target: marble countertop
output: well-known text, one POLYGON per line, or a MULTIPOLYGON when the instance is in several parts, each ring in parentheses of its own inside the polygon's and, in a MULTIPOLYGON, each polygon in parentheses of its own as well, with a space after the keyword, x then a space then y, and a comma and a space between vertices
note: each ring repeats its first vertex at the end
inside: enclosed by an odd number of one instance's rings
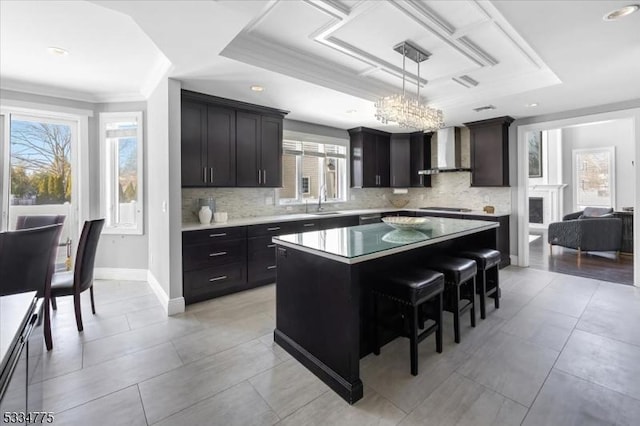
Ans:
POLYGON ((252 225, 311 219, 333 218, 334 217, 360 215, 401 211, 418 212, 431 212, 464 216, 465 215, 472 215, 490 217, 501 217, 511 214, 507 212, 498 212, 490 214, 478 210, 461 212, 404 208, 374 208, 371 209, 337 210, 334 212, 325 211, 321 214, 305 213, 300 213, 266 216, 260 216, 237 218, 231 218, 227 221, 222 223, 213 223, 205 225, 195 222, 183 223, 182 227, 182 231, 191 231, 252 225))
POLYGON ((499 227, 498 223, 490 221, 468 220, 434 217, 428 217, 425 224, 419 224, 413 229, 397 229, 385 223, 379 223, 341 228, 277 236, 272 239, 274 243, 344 263, 353 264, 383 257, 390 255, 484 231, 499 227))

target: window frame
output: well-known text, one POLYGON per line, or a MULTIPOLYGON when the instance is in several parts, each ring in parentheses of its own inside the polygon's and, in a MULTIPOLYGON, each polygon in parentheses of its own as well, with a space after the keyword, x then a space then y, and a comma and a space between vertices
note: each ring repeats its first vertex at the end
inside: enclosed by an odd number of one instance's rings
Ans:
POLYGON ((99 117, 99 128, 100 150, 102 155, 100 159, 101 183, 100 203, 102 216, 106 219, 103 234, 130 235, 144 235, 144 124, 142 111, 134 111, 132 112, 100 112, 99 117), (117 156, 117 146, 107 143, 106 124, 120 121, 134 121, 138 124, 136 130, 136 138, 137 142, 136 151, 137 184, 136 193, 135 225, 114 224, 112 213, 116 200, 115 182, 111 182, 112 176, 117 174, 116 170, 117 164, 114 160, 117 156))
POLYGON ((595 153, 607 153, 609 157, 609 179, 610 205, 590 205, 594 207, 613 207, 615 210, 616 202, 616 190, 615 149, 614 145, 609 147, 604 147, 580 149, 572 149, 572 167, 573 199, 574 210, 577 211, 590 206, 579 204, 578 189, 579 188, 578 175, 579 170, 578 159, 578 154, 595 153))
MULTIPOLYGON (((339 162, 336 163, 336 176, 338 176, 342 171, 344 175, 342 184, 342 188, 338 188, 338 193, 343 192, 344 196, 340 199, 335 198, 323 200, 323 203, 331 204, 346 203, 349 199, 349 187, 348 183, 349 175, 348 155, 349 151, 348 147, 331 141, 324 142, 315 140, 308 140, 304 138, 290 137, 285 137, 283 141, 283 147, 288 142, 300 143, 302 150, 290 150, 287 154, 287 149, 283 149, 283 155, 295 155, 296 171, 296 177, 295 190, 296 198, 285 198, 281 197, 280 190, 276 190, 276 205, 285 207, 290 206, 304 205, 310 202, 314 203, 318 201, 318 197, 302 197, 306 194, 311 193, 311 179, 309 179, 309 193, 302 193, 302 179, 310 177, 307 175, 303 175, 304 144, 327 145, 344 148, 344 154, 326 153, 322 153, 325 155, 308 155, 312 157, 325 160, 325 163, 329 158, 342 159, 344 161, 341 167, 339 162)), ((326 183, 326 171, 323 173, 319 173, 318 189, 322 188, 326 183)), ((318 194, 319 198, 323 194, 318 194)))

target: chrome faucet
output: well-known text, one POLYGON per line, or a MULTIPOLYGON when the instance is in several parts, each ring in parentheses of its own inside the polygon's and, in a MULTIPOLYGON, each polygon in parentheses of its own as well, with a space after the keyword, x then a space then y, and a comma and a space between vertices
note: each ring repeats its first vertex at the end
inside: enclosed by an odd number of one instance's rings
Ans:
POLYGON ((322 206, 322 199, 323 189, 324 191, 325 203, 326 201, 326 184, 325 186, 324 184, 320 186, 318 196, 318 202, 317 211, 320 212, 324 210, 322 206))

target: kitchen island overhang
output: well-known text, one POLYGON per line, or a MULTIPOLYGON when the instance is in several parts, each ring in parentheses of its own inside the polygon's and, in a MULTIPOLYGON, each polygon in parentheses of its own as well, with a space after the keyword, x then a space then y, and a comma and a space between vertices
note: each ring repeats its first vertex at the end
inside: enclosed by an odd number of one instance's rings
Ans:
MULTIPOLYGON (((473 247, 496 248, 498 224, 490 222, 443 218, 431 218, 430 224, 413 232, 396 232, 388 225, 381 223, 274 237, 273 241, 276 245, 277 278, 276 285, 276 325, 274 340, 349 403, 353 403, 363 397, 363 385, 359 375, 359 360, 371 352, 370 339, 372 320, 370 282, 396 269, 419 263, 426 257, 473 247)), ((381 340, 385 343, 400 335, 398 331, 390 330, 381 340)))

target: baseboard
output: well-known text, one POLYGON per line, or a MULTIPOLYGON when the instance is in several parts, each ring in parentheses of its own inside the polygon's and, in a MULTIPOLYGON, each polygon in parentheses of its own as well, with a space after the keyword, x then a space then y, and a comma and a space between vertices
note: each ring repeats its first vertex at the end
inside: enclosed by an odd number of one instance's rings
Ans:
POLYGON ((164 310, 166 311, 168 316, 170 316, 185 312, 185 304, 184 297, 180 297, 171 299, 169 297, 164 290, 157 279, 151 271, 146 271, 147 273, 146 280, 149 284, 154 292, 164 310))
POLYGON ((112 268, 94 268, 94 279, 113 280, 143 281, 147 281, 147 270, 145 269, 112 268))

